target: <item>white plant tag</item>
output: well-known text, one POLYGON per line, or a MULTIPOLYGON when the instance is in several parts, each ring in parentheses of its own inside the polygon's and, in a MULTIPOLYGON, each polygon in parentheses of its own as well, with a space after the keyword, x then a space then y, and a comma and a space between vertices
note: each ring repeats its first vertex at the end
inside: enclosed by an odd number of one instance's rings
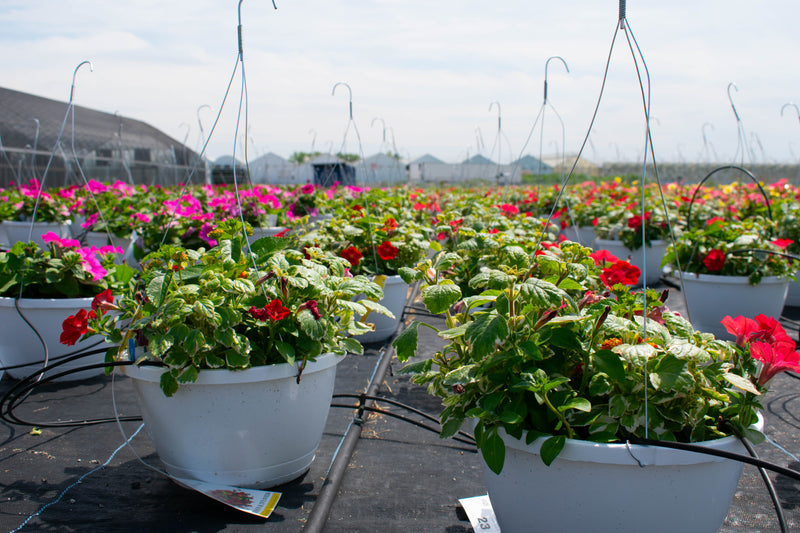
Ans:
POLYGON ((281 493, 253 489, 211 484, 195 480, 172 477, 174 481, 183 486, 197 491, 220 502, 239 510, 265 518, 269 517, 277 505, 281 493))
POLYGON ((478 533, 485 532, 498 533, 501 531, 494 514, 490 499, 487 495, 460 499, 459 501, 466 513, 475 532, 478 533))

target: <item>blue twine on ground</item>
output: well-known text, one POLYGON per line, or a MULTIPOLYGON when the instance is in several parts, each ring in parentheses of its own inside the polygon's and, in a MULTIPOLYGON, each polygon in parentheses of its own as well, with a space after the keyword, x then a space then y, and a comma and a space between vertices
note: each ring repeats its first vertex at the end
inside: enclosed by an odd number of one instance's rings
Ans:
POLYGON ((108 465, 113 459, 117 453, 130 443, 131 440, 141 431, 145 424, 141 424, 139 428, 121 445, 114 451, 104 463, 82 475, 78 480, 67 487, 60 494, 57 499, 43 506, 35 513, 26 518, 22 524, 9 533, 16 533, 24 527, 29 521, 38 516, 49 507, 59 502, 69 490, 82 482, 86 477, 108 465))

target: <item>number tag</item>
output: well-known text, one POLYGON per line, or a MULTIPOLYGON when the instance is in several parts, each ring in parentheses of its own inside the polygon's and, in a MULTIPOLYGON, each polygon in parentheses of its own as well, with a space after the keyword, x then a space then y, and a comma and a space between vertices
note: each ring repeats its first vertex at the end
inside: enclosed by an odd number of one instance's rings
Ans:
POLYGON ((484 495, 470 498, 459 499, 459 502, 465 511, 475 532, 485 533, 484 532, 498 533, 501 531, 494 514, 488 495, 484 495))

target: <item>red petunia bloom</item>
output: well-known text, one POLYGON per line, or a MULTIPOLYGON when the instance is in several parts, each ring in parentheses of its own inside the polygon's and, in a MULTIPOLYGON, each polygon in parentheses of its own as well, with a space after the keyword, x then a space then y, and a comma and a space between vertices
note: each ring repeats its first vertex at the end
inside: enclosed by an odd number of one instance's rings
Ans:
POLYGON ((763 341, 774 345, 781 344, 787 345, 789 349, 794 350, 796 346, 795 342, 787 333, 777 320, 772 317, 768 317, 762 314, 755 316, 755 330, 750 333, 749 341, 763 341))
POLYGON ((758 330, 758 325, 755 320, 742 316, 737 316, 735 319, 728 315, 721 320, 721 323, 730 334, 736 336, 736 344, 743 348, 749 340, 752 334, 758 330))
POLYGON ((601 249, 593 252, 589 255, 594 261, 595 265, 606 264, 612 264, 620 260, 608 251, 609 250, 601 249))
POLYGON ((800 371, 800 354, 786 344, 771 344, 763 342, 753 342, 750 346, 751 356, 763 364, 757 380, 759 386, 764 385, 780 372, 790 370, 795 372, 800 371))
POLYGON ((602 270, 600 277, 605 286, 612 289, 615 284, 634 285, 639 282, 640 272, 639 268, 625 261, 617 261, 602 270))
POLYGON ((82 309, 75 315, 69 316, 62 322, 62 332, 60 336, 60 342, 63 344, 72 346, 79 340, 81 336, 87 332, 88 326, 88 318, 87 311, 82 309))
POLYGON ((352 246, 341 251, 340 255, 351 263, 352 266, 357 266, 364 255, 356 248, 352 246))
POLYGON ((260 321, 265 322, 269 319, 276 321, 282 320, 291 314, 290 309, 286 308, 279 299, 274 299, 262 309, 257 308, 252 305, 248 312, 255 318, 260 321))
POLYGON ((519 208, 512 204, 505 203, 501 205, 500 204, 500 208, 505 214, 510 215, 515 215, 519 213, 519 208))
POLYGON ((111 289, 106 289, 100 293, 95 296, 92 302, 91 307, 92 311, 95 312, 95 317, 98 308, 103 316, 109 309, 114 308, 113 304, 114 298, 111 289))
POLYGON ((299 306, 298 310, 306 309, 311 312, 312 315, 315 320, 318 320, 322 317, 319 311, 317 302, 314 300, 309 300, 299 306))
POLYGON ((398 228, 398 224, 394 218, 390 218, 385 221, 384 226, 384 230, 388 233, 390 233, 394 231, 398 228))
POLYGON ((785 249, 794 242, 793 240, 789 239, 777 239, 770 242, 775 245, 781 249, 785 249))
POLYGON ((380 258, 387 261, 391 260, 397 257, 398 250, 390 241, 386 241, 377 247, 377 252, 380 258))
POLYGON ((721 270, 724 266, 725 260, 725 256, 724 252, 718 249, 711 249, 706 255, 703 260, 703 263, 710 272, 716 272, 721 270))
POLYGON ((645 212, 643 217, 640 215, 636 215, 629 218, 627 222, 627 226, 632 229, 637 230, 642 227, 643 223, 650 220, 652 216, 651 212, 645 212))

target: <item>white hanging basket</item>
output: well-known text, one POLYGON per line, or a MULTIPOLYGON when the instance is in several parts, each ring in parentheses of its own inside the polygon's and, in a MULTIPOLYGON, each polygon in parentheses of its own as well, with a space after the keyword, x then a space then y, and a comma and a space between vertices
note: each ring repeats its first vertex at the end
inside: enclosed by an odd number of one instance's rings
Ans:
MULTIPOLYGON (((526 533, 534 530, 546 532, 649 533, 672 533, 690 531, 694 533, 717 533, 726 517, 742 471, 742 464, 732 460, 698 453, 652 446, 596 443, 568 439, 562 452, 548 468, 541 460, 539 450, 545 438, 540 438, 529 445, 500 431, 506 446, 505 464, 501 473, 496 475, 484 465, 484 475, 495 515, 503 533, 526 533)), ((699 443, 713 449, 745 454, 746 450, 735 436, 699 443)), ((763 427, 763 419, 759 418, 758 428, 763 427)))
POLYGON ((642 273, 639 284, 640 286, 643 280, 649 287, 659 283, 662 273, 661 263, 666 252, 667 245, 666 241, 660 240, 651 241, 651 246, 647 246, 636 250, 630 250, 621 241, 604 239, 597 238, 594 242, 594 249, 597 250, 603 249, 607 250, 618 259, 627 261, 630 255, 630 263, 640 269, 642 273), (646 261, 646 271, 644 269, 646 261))
POLYGON ((683 273, 683 283, 690 318, 693 326, 696 330, 715 334, 719 338, 732 340, 733 336, 728 333, 720 322, 726 315, 734 318, 740 315, 751 318, 759 314, 777 318, 781 315, 789 284, 789 279, 773 276, 764 278, 756 285, 750 285, 747 276, 724 276, 704 274, 683 273))
POLYGON ((566 239, 575 242, 577 242, 583 246, 593 248, 594 246, 594 242, 597 237, 593 227, 569 226, 563 229, 561 233, 566 239))
POLYGON ((122 372, 132 378, 148 433, 167 472, 176 477, 194 479, 211 483, 251 488, 268 488, 294 480, 308 470, 314 458, 326 423, 335 380, 336 366, 344 357, 325 353, 306 365, 298 384, 296 378, 298 367, 287 364, 261 366, 239 371, 223 369, 201 371, 196 382, 181 384, 173 397, 166 397, 158 384, 164 368, 151 366, 122 366, 122 372))
MULTIPOLYGON (((73 315, 81 309, 90 309, 92 298, 47 299, 24 298, 19 300, 19 307, 23 314, 39 333, 46 344, 48 353, 48 366, 57 361, 59 357, 82 350, 110 346, 98 338, 81 341, 73 346, 68 346, 60 343, 63 322, 68 316, 73 315)), ((0 366, 5 367, 20 365, 29 365, 19 368, 6 370, 9 376, 16 379, 22 379, 40 369, 45 359, 44 347, 35 333, 16 310, 14 298, 2 297, 0 301, 0 366)), ((105 357, 104 353, 98 353, 61 365, 43 375, 47 376, 91 364, 102 363, 105 357)), ((104 367, 73 373, 56 379, 56 381, 69 381, 86 379, 104 374, 104 367)))
POLYGON ((374 324, 376 330, 355 337, 361 342, 366 343, 379 342, 384 341, 393 335, 399 325, 408 296, 409 285, 403 281, 399 275, 386 276, 383 286, 384 298, 378 302, 390 310, 395 318, 375 313, 370 313, 366 318, 366 322, 374 324))
POLYGON ((41 248, 47 249, 48 245, 43 241, 42 236, 47 233, 52 231, 61 238, 67 238, 71 236, 69 225, 52 222, 44 222, 12 221, 6 220, 2 222, 9 245, 13 244, 20 241, 27 242, 31 240, 35 241, 41 248))

